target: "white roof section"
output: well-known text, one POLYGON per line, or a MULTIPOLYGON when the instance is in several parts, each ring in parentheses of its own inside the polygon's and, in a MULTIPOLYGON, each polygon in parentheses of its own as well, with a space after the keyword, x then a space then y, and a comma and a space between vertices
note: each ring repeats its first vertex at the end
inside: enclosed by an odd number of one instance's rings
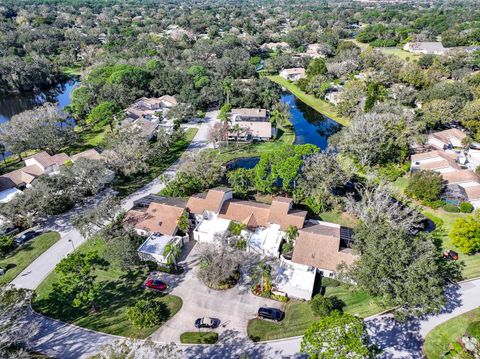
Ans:
POLYGON ((267 227, 258 227, 251 235, 248 241, 248 244, 251 249, 265 256, 278 257, 280 247, 283 235, 283 233, 280 229, 280 225, 276 224, 271 224, 267 227))
POLYGON ((275 279, 275 289, 287 293, 288 296, 300 299, 310 300, 312 296, 316 274, 316 269, 310 266, 296 263, 282 259, 280 266, 277 271, 275 279))
POLYGON ((143 244, 139 247, 138 252, 150 255, 161 262, 164 258, 163 254, 166 246, 179 238, 174 236, 164 235, 157 233, 152 233, 143 244))
POLYGON ((18 189, 14 187, 13 187, 0 192, 0 203, 6 203, 12 200, 15 195, 22 192, 18 189))
POLYGON ((215 243, 215 234, 221 232, 219 233, 224 233, 228 228, 231 221, 227 219, 219 218, 215 213, 208 219, 202 220, 195 230, 197 232, 201 234, 202 241, 211 243, 215 243))

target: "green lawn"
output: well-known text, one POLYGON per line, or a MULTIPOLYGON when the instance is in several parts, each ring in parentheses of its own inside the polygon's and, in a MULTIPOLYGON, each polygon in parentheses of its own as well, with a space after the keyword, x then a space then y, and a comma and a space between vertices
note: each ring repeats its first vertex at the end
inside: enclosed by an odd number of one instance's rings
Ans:
POLYGON ((451 319, 435 328, 426 336, 424 346, 424 353, 428 359, 434 359, 441 358, 443 353, 447 351, 450 343, 456 341, 466 333, 467 326, 471 323, 476 321, 480 321, 480 308, 471 311, 457 317, 451 319))
POLYGON ((6 269, 6 274, 0 277, 0 285, 11 281, 27 267, 31 263, 61 238, 58 232, 47 232, 32 240, 23 246, 17 249, 5 258, 0 260, 0 268, 6 269))
MULTIPOLYGON (((376 47, 378 48, 374 48, 387 55, 393 55, 398 57, 405 61, 414 60, 414 61, 418 59, 421 55, 411 53, 402 49, 403 48, 395 47, 376 47)), ((345 41, 350 41, 354 43, 358 46, 363 50, 364 50, 370 47, 370 45, 369 44, 361 43, 353 39, 348 39, 345 41)))
POLYGON ((82 72, 82 66, 72 66, 68 67, 62 67, 62 73, 63 73, 70 76, 80 76, 82 72))
MULTIPOLYGON (((253 319, 249 321, 247 331, 250 338, 255 341, 261 341, 277 339, 303 335, 308 326, 317 319, 311 310, 308 302, 292 300, 286 303, 285 314, 285 319, 279 323, 257 319, 253 319)), ((362 317, 367 317, 381 312, 385 310, 377 301, 364 292, 353 290, 348 287, 341 286, 337 287, 330 287, 326 288, 325 296, 335 296, 342 300, 346 305, 344 311, 352 314, 356 314, 362 317)))
POLYGON ((186 332, 181 334, 180 339, 181 343, 186 344, 213 344, 217 342, 218 340, 218 333, 211 331, 203 332, 197 331, 199 332, 186 332))
POLYGON ((349 125, 349 120, 342 117, 337 114, 335 107, 326 101, 317 98, 311 95, 307 94, 298 88, 294 83, 290 82, 279 75, 269 76, 268 77, 270 80, 286 88, 290 92, 294 95, 300 100, 320 113, 325 115, 331 118, 337 122, 343 125, 349 125))
MULTIPOLYGON (((145 290, 142 285, 148 273, 148 269, 140 266, 137 270, 130 272, 122 271, 116 263, 111 263, 107 270, 97 270, 97 276, 96 280, 102 287, 100 296, 95 300, 100 308, 98 312, 92 313, 87 309, 69 310, 70 306, 57 300, 52 286, 57 281, 57 274, 53 271, 36 290, 36 297, 33 303, 34 309, 45 315, 90 329, 106 333, 134 338, 145 338, 152 334, 158 327, 140 329, 133 326, 128 319, 126 314, 127 308, 141 299, 153 299, 165 303, 169 310, 169 319, 179 311, 182 305, 181 298, 171 295, 166 295, 153 291, 145 290)), ((106 249, 106 243, 100 239, 91 239, 76 250, 85 252, 95 250, 102 256, 106 249)))
POLYGON ((179 159, 195 136, 198 130, 196 127, 187 129, 183 138, 175 142, 171 147, 166 157, 159 163, 150 164, 150 168, 148 173, 139 173, 129 177, 119 177, 115 180, 114 189, 119 192, 119 196, 124 197, 129 195, 158 177, 172 164, 179 159))

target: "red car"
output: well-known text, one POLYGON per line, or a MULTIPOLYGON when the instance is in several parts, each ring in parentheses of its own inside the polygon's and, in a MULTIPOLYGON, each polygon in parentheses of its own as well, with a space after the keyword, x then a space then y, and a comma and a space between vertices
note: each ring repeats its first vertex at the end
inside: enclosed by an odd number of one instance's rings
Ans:
POLYGON ((458 260, 458 253, 452 250, 448 250, 443 253, 443 256, 445 259, 458 260))
POLYGON ((167 284, 164 282, 158 279, 155 279, 151 278, 153 279, 148 279, 145 284, 146 287, 150 289, 158 290, 159 291, 163 291, 167 289, 167 284))

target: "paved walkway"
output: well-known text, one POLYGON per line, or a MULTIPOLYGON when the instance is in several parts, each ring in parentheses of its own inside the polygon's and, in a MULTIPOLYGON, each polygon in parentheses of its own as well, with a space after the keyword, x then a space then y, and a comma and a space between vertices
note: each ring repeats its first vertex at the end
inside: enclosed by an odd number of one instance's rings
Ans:
MULTIPOLYGON (((98 196, 90 201, 82 207, 76 208, 63 215, 52 217, 40 228, 44 231, 58 231, 62 238, 34 261, 11 282, 19 288, 36 289, 60 261, 86 240, 71 224, 71 219, 74 214, 80 212, 85 209, 96 205, 102 196, 98 196)), ((204 122, 200 124, 198 132, 184 153, 192 153, 208 147, 209 146, 208 135, 211 127, 217 119, 218 111, 207 112, 204 122)), ((131 195, 125 198, 122 202, 122 208, 127 211, 133 206, 133 202, 151 193, 157 193, 164 187, 164 183, 158 178, 131 195)), ((168 176, 173 177, 176 171, 183 160, 183 156, 169 167, 165 174, 168 176)))

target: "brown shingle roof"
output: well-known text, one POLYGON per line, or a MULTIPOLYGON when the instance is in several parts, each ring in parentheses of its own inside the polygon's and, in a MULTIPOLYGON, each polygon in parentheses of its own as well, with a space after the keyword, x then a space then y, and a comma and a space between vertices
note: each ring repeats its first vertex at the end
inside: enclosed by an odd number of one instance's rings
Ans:
POLYGON ((443 142, 444 143, 448 144, 451 142, 450 138, 455 138, 459 141, 460 141, 466 137, 466 134, 460 130, 455 128, 451 128, 453 129, 450 129, 430 134, 430 136, 439 140, 443 142))
POLYGON ((465 188, 465 193, 466 191, 467 196, 470 201, 475 200, 479 200, 480 198, 480 185, 478 186, 473 186, 465 188))
POLYGON ((351 252, 351 250, 340 248, 340 226, 332 224, 324 224, 320 223, 306 227, 306 228, 299 230, 299 235, 295 242, 294 250, 292 258, 293 262, 312 266, 321 269, 336 271, 338 265, 342 263, 352 264, 356 258, 351 252))
POLYGON ((231 199, 233 200, 226 201, 220 210, 219 217, 251 225, 249 227, 267 226, 270 209, 269 205, 257 202, 231 199))
POLYGON ((84 151, 71 156, 71 160, 74 161, 78 160, 80 158, 86 158, 92 160, 100 160, 103 158, 102 157, 99 152, 94 149, 91 149, 84 151))
POLYGON ((448 153, 443 151, 437 150, 432 150, 434 151, 430 151, 422 153, 415 154, 411 156, 411 160, 413 161, 417 161, 434 158, 439 157, 449 160, 455 160, 457 157, 457 155, 452 153, 448 153))
POLYGON ((453 172, 445 173, 441 174, 444 180, 447 184, 459 184, 467 182, 476 182, 480 184, 480 177, 473 172, 469 170, 465 169, 466 170, 461 170, 453 172))
POLYGON ((60 153, 53 156, 50 156, 47 152, 43 151, 27 158, 28 159, 32 159, 36 160, 39 164, 45 168, 55 164, 59 165, 63 165, 66 162, 70 160, 70 157, 64 153, 60 153))
MULTIPOLYGON (((242 136, 246 134, 250 135, 253 137, 268 138, 272 138, 272 127, 270 122, 256 121, 239 121, 235 123, 241 127, 243 131, 238 135, 242 136)), ((228 132, 228 136, 235 136, 238 134, 230 129, 228 132)))
POLYGON ((174 235, 177 230, 178 219, 184 211, 184 208, 178 206, 174 206, 162 203, 151 202, 146 210, 140 210, 134 209, 127 212, 127 215, 124 220, 124 224, 132 226, 137 229, 146 231, 151 233, 156 232, 166 235, 174 235))
POLYGON ((230 188, 222 187, 218 187, 209 190, 207 194, 200 194, 194 195, 190 197, 187 203, 187 207, 191 213, 198 214, 202 214, 206 210, 215 212, 219 212, 221 207, 224 196, 228 193, 232 191, 230 188))
POLYGON ((26 167, 10 172, 0 176, 0 191, 4 191, 4 190, 22 185, 26 185, 31 183, 36 178, 43 174, 43 169, 36 165, 31 165, 26 167))
POLYGON ((236 108, 231 110, 231 114, 234 115, 239 115, 242 117, 266 117, 267 113, 266 109, 250 108, 236 108))

